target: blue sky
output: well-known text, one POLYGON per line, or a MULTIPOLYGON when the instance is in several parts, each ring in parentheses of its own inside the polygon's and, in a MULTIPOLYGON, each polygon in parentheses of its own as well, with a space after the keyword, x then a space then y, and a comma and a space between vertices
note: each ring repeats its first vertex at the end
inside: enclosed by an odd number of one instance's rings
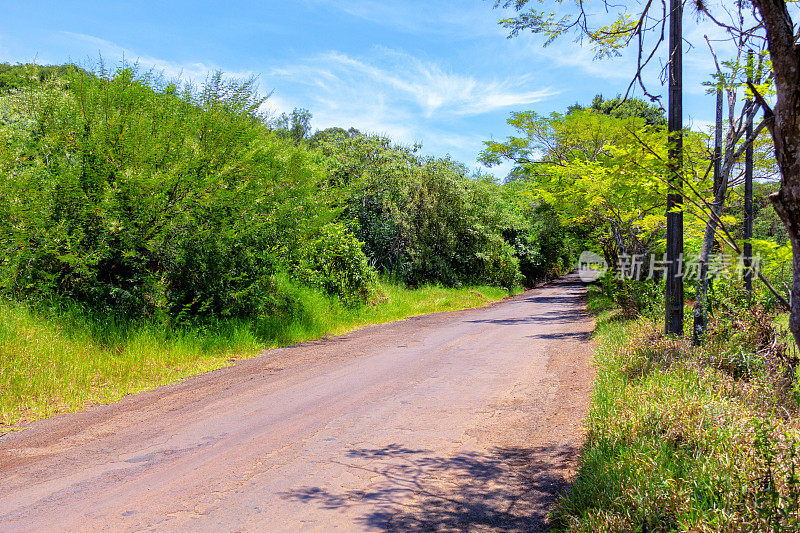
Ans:
MULTIPOLYGON (((567 38, 543 49, 541 38, 528 34, 509 40, 497 21, 504 15, 487 0, 395 0, 173 1, 169 2, 125 1, 87 2, 65 0, 48 2, 0 0, 0 62, 90 63, 102 56, 108 64, 117 64, 124 58, 164 72, 167 76, 202 81, 209 72, 218 69, 235 76, 257 75, 262 92, 273 92, 266 105, 276 114, 301 106, 312 111, 314 129, 337 126, 384 134, 401 143, 421 142, 426 153, 441 156, 448 154, 474 168, 483 140, 504 137, 512 133, 505 121, 510 111, 532 109, 542 113, 561 111, 574 102, 589 103, 597 92, 609 97, 624 91, 634 71, 631 53, 615 60, 593 61, 593 52, 567 38)), ((685 57, 686 123, 700 129, 713 119, 713 97, 705 94, 701 84, 713 67, 701 36, 714 29, 697 25, 688 12, 684 29, 689 40, 697 44, 685 57)), ((657 68, 649 73, 652 91, 661 92, 657 68)), ((491 170, 499 177, 504 177, 507 167, 491 170)))

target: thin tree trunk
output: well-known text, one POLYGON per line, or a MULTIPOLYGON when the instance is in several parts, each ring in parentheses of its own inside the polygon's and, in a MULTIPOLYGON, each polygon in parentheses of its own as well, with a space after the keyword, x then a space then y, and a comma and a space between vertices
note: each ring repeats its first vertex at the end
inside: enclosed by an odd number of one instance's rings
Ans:
POLYGON ((718 86, 716 96, 716 115, 714 161, 714 200, 712 204, 712 213, 707 223, 698 263, 698 281, 694 306, 693 345, 700 345, 705 335, 707 323, 708 262, 715 239, 717 221, 721 215, 727 188, 727 178, 723 183, 721 171, 722 147, 722 130, 723 96, 722 88, 718 86))
MULTIPOLYGON (((668 110, 669 178, 675 187, 671 191, 680 190, 682 186, 682 40, 682 0, 670 0, 669 67, 668 110)), ((682 195, 670 191, 667 198, 667 225, 666 248, 667 270, 665 290, 665 333, 670 334, 683 335, 683 314, 684 298, 682 270, 683 240, 683 228, 682 195)))
MULTIPOLYGON (((752 296, 752 244, 749 240, 752 238, 753 220, 753 143, 748 143, 745 154, 745 175, 744 198, 744 239, 743 252, 744 280, 745 290, 748 296, 752 296)), ((753 128, 753 123, 752 114, 748 113, 747 115, 745 139, 752 138, 753 128)), ((751 49, 748 53, 747 67, 748 71, 748 83, 752 85, 753 54, 751 49)), ((749 95, 747 101, 751 103, 752 99, 749 95)))

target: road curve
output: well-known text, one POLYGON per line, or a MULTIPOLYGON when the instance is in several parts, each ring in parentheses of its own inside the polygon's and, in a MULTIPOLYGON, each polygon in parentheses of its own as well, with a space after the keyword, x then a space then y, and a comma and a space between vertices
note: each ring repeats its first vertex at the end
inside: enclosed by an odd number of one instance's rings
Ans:
POLYGON ((35 423, 27 430, 0 436, 0 531, 282 531, 471 530, 534 531, 546 528, 546 513, 573 473, 592 379, 590 334, 594 323, 584 310, 584 285, 574 275, 483 308, 430 315, 365 329, 343 336, 267 352, 262 356, 169 386, 125 398, 122 402, 35 423))

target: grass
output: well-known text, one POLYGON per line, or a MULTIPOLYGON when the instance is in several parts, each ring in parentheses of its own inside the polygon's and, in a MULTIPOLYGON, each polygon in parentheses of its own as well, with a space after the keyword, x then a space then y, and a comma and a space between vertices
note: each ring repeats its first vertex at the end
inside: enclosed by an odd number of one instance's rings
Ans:
POLYGON ((377 295, 370 304, 357 308, 346 308, 336 300, 312 289, 297 287, 290 288, 299 304, 290 316, 265 317, 257 321, 226 321, 206 328, 176 329, 154 321, 123 323, 103 317, 92 317, 74 308, 58 309, 33 308, 18 302, 0 299, 0 431, 20 428, 28 422, 61 413, 79 410, 91 405, 114 402, 125 396, 229 365, 238 359, 256 356, 266 348, 290 345, 330 335, 337 335, 368 325, 402 319, 416 315, 481 306, 509 295, 507 290, 492 287, 452 288, 426 286, 412 291, 398 284, 382 281, 377 295))
POLYGON ((587 434, 578 475, 571 491, 561 499, 551 516, 557 529, 575 531, 797 531, 800 484, 796 476, 799 429, 793 410, 780 400, 775 379, 770 378, 767 364, 748 380, 735 378, 722 362, 722 344, 709 343, 709 349, 692 349, 684 339, 666 338, 660 334, 662 324, 644 319, 624 320, 612 301, 594 287, 589 294, 589 309, 597 315, 597 378, 586 423, 587 434))

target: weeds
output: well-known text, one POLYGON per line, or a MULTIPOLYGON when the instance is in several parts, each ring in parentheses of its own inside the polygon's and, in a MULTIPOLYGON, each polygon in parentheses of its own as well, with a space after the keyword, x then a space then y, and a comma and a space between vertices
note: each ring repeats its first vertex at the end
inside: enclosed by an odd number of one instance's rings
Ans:
POLYGON ((797 442, 786 434, 776 438, 777 428, 768 420, 756 420, 754 424, 755 434, 754 445, 756 469, 756 475, 751 481, 753 488, 748 503, 749 510, 759 530, 776 533, 784 531, 797 531, 800 526, 800 517, 798 513, 800 502, 800 480, 797 473, 797 442))
POLYGON ((589 308, 599 309, 596 363, 599 371, 587 421, 587 435, 580 470, 571 492, 560 501, 550 518, 557 529, 579 531, 800 531, 800 477, 798 473, 798 387, 796 377, 797 356, 785 343, 786 336, 771 309, 733 297, 717 307, 709 325, 707 343, 695 349, 685 340, 662 335, 662 324, 645 317, 621 321, 624 311, 597 305, 610 298, 597 287, 590 291, 589 308))

